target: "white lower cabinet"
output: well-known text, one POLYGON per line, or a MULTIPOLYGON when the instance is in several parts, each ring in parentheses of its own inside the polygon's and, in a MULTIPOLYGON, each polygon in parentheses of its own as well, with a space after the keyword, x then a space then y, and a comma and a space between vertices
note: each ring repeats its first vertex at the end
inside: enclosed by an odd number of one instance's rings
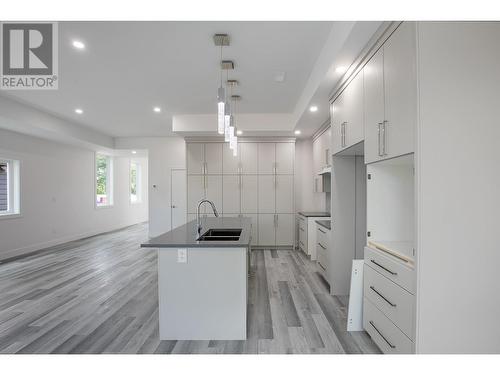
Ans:
POLYGON ((241 175, 241 187, 240 185, 241 193, 241 212, 248 213, 258 213, 258 176, 254 175, 241 175))
POLYGON ((258 178, 258 213, 275 213, 275 203, 276 199, 275 194, 275 185, 277 176, 273 175, 260 175, 258 178))
POLYGON ((258 227, 258 216, 257 214, 249 213, 243 213, 239 216, 251 218, 252 224, 252 236, 251 245, 255 246, 256 245, 258 244, 258 232, 259 234, 258 227))
POLYGON ((224 213, 240 213, 240 176, 236 175, 223 175, 223 203, 222 208, 224 213))
POLYGON ((276 236, 275 234, 276 240, 275 246, 293 246, 294 222, 294 214, 276 214, 276 221, 275 228, 276 236))
POLYGON ((276 213, 293 213, 293 203, 294 199, 293 188, 293 175, 278 175, 273 177, 276 179, 275 184, 275 197, 276 213))
POLYGON ((275 246, 275 214, 258 214, 258 228, 259 226, 258 244, 260 246, 275 246))
POLYGON ((327 254, 330 248, 330 230, 321 226, 316 223, 316 256, 318 268, 319 272, 326 278, 327 264, 327 259, 328 255, 327 254))

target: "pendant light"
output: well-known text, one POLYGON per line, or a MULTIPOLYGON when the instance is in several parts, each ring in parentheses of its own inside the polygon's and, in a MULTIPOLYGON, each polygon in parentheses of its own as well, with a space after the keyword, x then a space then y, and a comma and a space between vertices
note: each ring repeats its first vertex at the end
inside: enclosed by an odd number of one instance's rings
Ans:
MULTIPOLYGON (((217 124, 217 130, 220 135, 224 134, 225 126, 225 122, 224 124, 226 109, 225 110, 226 98, 226 92, 225 88, 222 83, 222 72, 223 66, 221 66, 220 77, 220 86, 217 91, 217 124)), ((222 48, 229 45, 229 36, 226 34, 215 34, 213 38, 215 46, 220 46, 220 57, 222 62, 222 48)))

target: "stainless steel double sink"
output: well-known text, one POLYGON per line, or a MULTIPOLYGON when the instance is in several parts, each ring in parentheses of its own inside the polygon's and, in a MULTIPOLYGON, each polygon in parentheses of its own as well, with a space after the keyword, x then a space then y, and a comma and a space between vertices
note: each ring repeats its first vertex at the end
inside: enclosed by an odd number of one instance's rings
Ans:
POLYGON ((239 241, 242 230, 241 228, 214 228, 208 230, 197 239, 199 241, 239 241))

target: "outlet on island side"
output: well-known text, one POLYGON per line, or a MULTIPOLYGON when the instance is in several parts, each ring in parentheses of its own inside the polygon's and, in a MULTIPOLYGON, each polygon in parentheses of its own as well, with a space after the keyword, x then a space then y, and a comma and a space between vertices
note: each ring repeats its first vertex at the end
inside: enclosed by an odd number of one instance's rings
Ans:
POLYGON ((178 249, 177 256, 177 263, 187 263, 187 249, 185 248, 181 248, 183 249, 178 249))

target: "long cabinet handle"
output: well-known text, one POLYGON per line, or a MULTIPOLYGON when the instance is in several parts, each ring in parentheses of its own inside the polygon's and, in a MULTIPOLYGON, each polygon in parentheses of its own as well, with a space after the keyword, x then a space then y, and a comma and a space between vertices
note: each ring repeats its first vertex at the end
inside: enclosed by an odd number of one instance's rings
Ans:
POLYGON ((376 331, 384 340, 392 349, 395 349, 397 347, 394 345, 389 341, 385 338, 385 337, 375 325, 373 322, 374 321, 369 321, 370 324, 376 331))
POLYGON ((320 243, 319 242, 317 243, 322 249, 327 250, 327 248, 320 243))
POLYGON ((383 155, 381 151, 381 128, 383 124, 384 123, 380 122, 378 124, 378 156, 383 156, 383 155))
POLYGON ((383 122, 383 156, 387 156, 388 155, 386 151, 387 135, 387 130, 386 126, 388 123, 387 119, 386 121, 385 119, 383 122))
POLYGON ((396 304, 393 303, 378 291, 372 286, 370 286, 370 289, 374 292, 386 302, 392 307, 396 307, 396 304))
POLYGON ((376 265, 392 275, 396 276, 397 274, 397 273, 392 271, 375 261, 376 260, 371 259, 370 262, 376 265))

